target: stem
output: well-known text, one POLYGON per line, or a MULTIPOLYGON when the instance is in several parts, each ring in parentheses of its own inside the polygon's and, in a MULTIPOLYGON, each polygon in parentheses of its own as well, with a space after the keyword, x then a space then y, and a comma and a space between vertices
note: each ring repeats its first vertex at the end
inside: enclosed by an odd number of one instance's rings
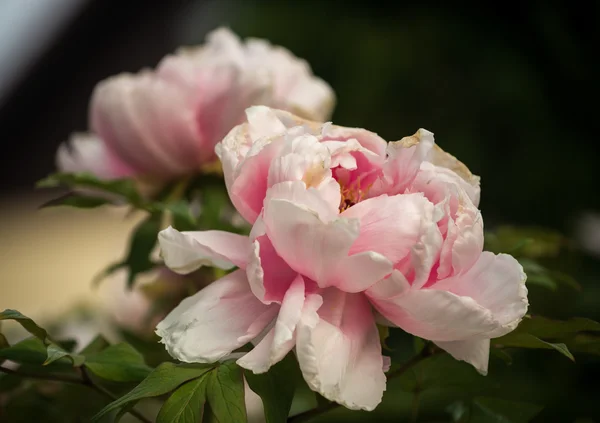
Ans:
MULTIPOLYGON (((400 376, 408 370, 422 361, 434 355, 441 353, 443 351, 437 350, 433 350, 433 351, 426 346, 421 352, 413 357, 399 368, 387 374, 387 380, 400 376)), ((301 423, 306 422, 322 414, 341 407, 341 405, 331 401, 330 403, 323 405, 288 418, 287 423, 301 423)))
MULTIPOLYGON (((107 397, 114 401, 119 398, 105 388, 95 383, 89 376, 86 370, 82 367, 80 368, 81 378, 68 375, 48 374, 38 373, 22 370, 14 370, 0 365, 0 372, 16 375, 21 377, 34 379, 68 383, 86 386, 107 397)), ((137 411, 131 408, 128 412, 137 418, 142 422, 147 423, 153 423, 137 411)))

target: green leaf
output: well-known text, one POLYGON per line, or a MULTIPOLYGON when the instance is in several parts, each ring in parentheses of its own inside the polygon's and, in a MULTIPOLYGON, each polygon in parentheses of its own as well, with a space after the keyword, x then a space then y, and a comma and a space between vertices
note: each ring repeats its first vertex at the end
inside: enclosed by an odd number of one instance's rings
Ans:
POLYGON ((206 388, 208 376, 204 375, 200 377, 184 384, 175 391, 163 405, 157 417, 157 423, 197 423, 201 421, 206 397, 206 388))
POLYGON ((241 368, 233 362, 225 364, 222 364, 207 376, 209 378, 207 390, 207 397, 213 414, 217 422, 222 423, 247 423, 247 417, 244 396, 244 387, 241 368))
POLYGON ((248 384, 252 390, 261 397, 264 408, 266 423, 285 423, 288 417, 296 389, 296 384, 293 376, 297 371, 297 366, 293 354, 288 354, 283 360, 276 364, 266 373, 257 375, 248 370, 244 372, 248 384))
POLYGON ((153 214, 144 220, 136 227, 130 240, 129 250, 126 258, 123 263, 128 269, 128 280, 127 278, 128 287, 132 287, 136 277, 140 273, 151 270, 154 266, 150 258, 151 253, 155 246, 158 238, 158 233, 161 229, 161 221, 162 219, 160 214, 153 214))
POLYGON ((93 417, 92 421, 97 421, 103 416, 112 411, 120 408, 133 401, 139 400, 143 398, 153 397, 165 394, 171 391, 187 381, 198 378, 211 370, 210 366, 193 365, 185 364, 178 365, 171 363, 163 363, 149 374, 139 385, 119 399, 109 404, 93 417))
POLYGON ((35 336, 41 340, 46 344, 51 342, 51 341, 46 330, 37 325, 32 319, 26 316, 15 310, 9 309, 5 309, 0 315, 0 320, 14 320, 30 333, 35 336))
POLYGON ((155 206, 158 210, 170 212, 172 220, 172 226, 179 231, 188 231, 197 229, 197 222, 195 218, 192 214, 188 202, 180 200, 175 202, 161 203, 156 204, 155 206))
POLYGON ((507 347, 513 347, 537 349, 554 349, 574 362, 575 360, 572 354, 564 343, 552 343, 544 341, 537 337, 526 333, 512 333, 500 338, 494 340, 494 345, 497 345, 507 347))
POLYGON ((13 374, 0 373, 0 393, 7 392, 11 392, 15 390, 19 386, 23 380, 23 378, 17 375, 13 374))
POLYGON ((44 188, 57 187, 63 185, 73 188, 77 187, 84 188, 90 188, 123 197, 133 204, 140 204, 142 200, 133 180, 129 179, 102 180, 89 173, 55 173, 38 182, 36 186, 39 188, 44 188))
POLYGON ((600 323, 586 318, 574 318, 564 321, 550 319, 539 316, 526 316, 517 328, 516 332, 520 332, 529 333, 541 338, 548 339, 559 339, 574 335, 581 332, 600 332, 600 323))
POLYGON ((101 351, 106 348, 110 345, 108 341, 101 335, 97 335, 80 353, 85 356, 100 352, 101 351))
POLYGON ((78 367, 82 365, 85 361, 85 357, 81 355, 77 354, 72 354, 64 350, 64 349, 53 343, 52 343, 47 346, 47 357, 43 364, 43 365, 47 365, 52 363, 62 358, 67 358, 71 360, 74 366, 78 367))
POLYGON ((127 343, 120 343, 106 348, 99 352, 89 354, 86 358, 85 366, 96 375, 107 380, 119 382, 127 382, 140 381, 144 379, 151 373, 152 369, 145 364, 143 356, 127 343))
POLYGON ((62 196, 51 200, 41 205, 40 208, 43 208, 59 206, 67 206, 86 209, 94 208, 113 203, 106 198, 87 196, 75 193, 68 193, 62 196))
POLYGON ((0 335, 0 349, 2 349, 10 347, 10 344, 6 338, 1 332, 0 335))
POLYGON ((17 322, 30 333, 42 341, 47 347, 47 357, 44 363, 46 365, 65 357, 70 359, 74 366, 80 366, 83 362, 84 358, 82 356, 75 354, 71 354, 51 340, 46 330, 37 325, 32 319, 15 310, 7 309, 0 313, 0 320, 13 320, 17 322))
POLYGON ((470 416, 469 423, 527 423, 537 415, 544 408, 539 405, 521 402, 511 401, 502 399, 482 397, 478 397, 473 400, 473 405, 470 416))

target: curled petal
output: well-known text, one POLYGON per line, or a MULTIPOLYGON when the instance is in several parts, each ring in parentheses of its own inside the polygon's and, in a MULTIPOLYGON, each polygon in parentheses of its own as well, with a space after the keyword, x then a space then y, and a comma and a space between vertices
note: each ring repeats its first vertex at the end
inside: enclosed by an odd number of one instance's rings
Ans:
POLYGON ((305 379, 311 388, 330 400, 337 402, 353 410, 372 410, 380 403, 386 384, 384 365, 378 331, 368 302, 362 294, 347 294, 335 289, 329 289, 323 292, 323 304, 317 312, 312 311, 304 312, 297 329, 297 354, 299 363, 305 379))
POLYGON ((241 235, 220 231, 180 232, 170 227, 159 233, 158 237, 162 256, 170 269, 181 274, 189 273, 205 265, 212 265, 224 269, 229 269, 235 266, 245 268, 250 255, 250 244, 248 238, 241 235))
POLYGON ((277 314, 278 305, 267 306, 257 300, 250 290, 244 270, 237 270, 209 285, 194 295, 183 300, 157 327, 156 332, 172 356, 183 362, 209 363, 219 360, 258 336, 277 314))

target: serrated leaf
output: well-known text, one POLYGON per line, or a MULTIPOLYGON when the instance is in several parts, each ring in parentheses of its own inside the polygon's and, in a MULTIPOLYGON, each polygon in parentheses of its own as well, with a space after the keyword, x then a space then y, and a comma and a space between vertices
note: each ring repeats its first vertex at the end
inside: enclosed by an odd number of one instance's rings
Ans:
POLYGON ((95 208, 112 203, 109 199, 97 197, 87 196, 75 193, 68 193, 62 196, 51 200, 41 205, 39 208, 44 208, 60 206, 66 206, 86 209, 95 208))
POLYGON ((470 416, 469 423, 527 423, 542 411, 543 407, 535 404, 514 401, 510 401, 502 399, 482 397, 478 397, 473 400, 473 404, 470 416))
POLYGON ((165 394, 171 391, 187 381, 198 378, 211 370, 211 366, 192 365, 184 364, 178 365, 171 363, 163 363, 149 374, 148 377, 132 390, 117 400, 109 404, 93 417, 92 421, 97 421, 103 416, 112 411, 120 408, 133 401, 139 400, 143 398, 153 397, 165 394))
POLYGON ((129 382, 140 381, 146 378, 152 370, 144 361, 143 356, 127 343, 120 343, 106 348, 99 352, 87 354, 85 365, 92 373, 104 379, 117 382, 129 382))
POLYGON ((208 376, 204 375, 200 377, 184 384, 175 391, 162 406, 157 417, 157 423, 197 423, 201 421, 203 414, 204 405, 206 400, 206 388, 208 376))
POLYGON ((554 349, 574 362, 575 360, 572 354, 564 343, 555 343, 547 342, 537 337, 527 333, 512 333, 499 338, 492 341, 494 345, 498 345, 506 347, 531 348, 532 349, 554 349))
POLYGON ((248 370, 244 372, 247 383, 252 390, 261 397, 264 409, 266 423, 285 423, 288 417, 296 389, 296 384, 293 376, 298 372, 293 354, 288 354, 283 360, 276 364, 266 373, 257 375, 248 370))
POLYGON ((220 366, 208 375, 207 398, 216 421, 220 423, 247 423, 247 418, 244 395, 244 387, 241 368, 234 363, 227 363, 220 366))
POLYGON ((134 181, 130 179, 102 180, 92 174, 83 172, 84 173, 55 173, 40 181, 35 185, 39 188, 44 188, 55 187, 63 185, 73 188, 90 188, 123 197, 133 204, 137 204, 141 203, 141 197, 137 190, 134 181))

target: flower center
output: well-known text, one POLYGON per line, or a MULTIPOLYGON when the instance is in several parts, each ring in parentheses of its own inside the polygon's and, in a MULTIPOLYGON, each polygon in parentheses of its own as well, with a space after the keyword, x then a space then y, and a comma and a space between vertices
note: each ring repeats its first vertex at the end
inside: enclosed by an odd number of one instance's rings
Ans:
POLYGON ((367 194, 370 187, 362 189, 360 185, 360 179, 348 186, 341 185, 341 198, 339 208, 340 213, 346 210, 352 206, 358 203, 367 197, 367 194))

